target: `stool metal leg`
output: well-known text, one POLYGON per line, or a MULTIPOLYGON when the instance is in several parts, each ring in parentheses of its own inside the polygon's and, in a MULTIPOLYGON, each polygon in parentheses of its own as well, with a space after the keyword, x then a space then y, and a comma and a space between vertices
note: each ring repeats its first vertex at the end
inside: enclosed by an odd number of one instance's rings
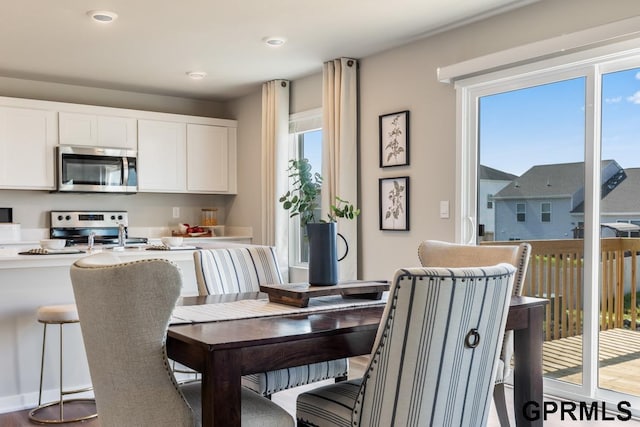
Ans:
POLYGON ((39 393, 38 406, 41 406, 42 402, 43 377, 44 367, 45 350, 46 338, 47 325, 46 323, 44 324, 43 333, 42 351, 41 358, 41 370, 40 374, 39 393))
POLYGON ((59 323, 60 338, 59 347, 59 400, 51 402, 46 404, 42 404, 42 397, 46 340, 47 324, 45 321, 43 331, 43 341, 39 393, 38 406, 29 412, 29 419, 38 423, 53 424, 69 423, 74 422, 83 421, 97 417, 97 411, 85 416, 68 419, 64 419, 64 404, 73 402, 78 403, 86 403, 95 405, 95 399, 74 399, 64 400, 64 395, 74 394, 91 391, 93 387, 88 387, 80 389, 68 390, 63 389, 63 323, 59 323), (59 405, 59 415, 58 419, 46 419, 38 417, 38 411, 55 405, 59 405))
POLYGON ((59 419, 62 420, 64 419, 64 413, 63 409, 64 405, 63 394, 63 326, 62 322, 59 326, 59 340, 60 338, 59 347, 59 393, 60 397, 59 412, 59 419))

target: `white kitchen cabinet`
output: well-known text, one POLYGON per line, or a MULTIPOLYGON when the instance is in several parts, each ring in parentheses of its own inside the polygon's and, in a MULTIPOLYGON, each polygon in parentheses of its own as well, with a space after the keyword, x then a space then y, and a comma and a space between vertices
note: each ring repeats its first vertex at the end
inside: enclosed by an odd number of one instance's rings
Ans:
POLYGON ((187 124, 187 191, 198 193, 236 193, 236 147, 235 128, 195 124, 187 124))
POLYGON ((82 145, 91 146, 124 148, 133 150, 137 150, 137 120, 133 118, 69 112, 59 112, 59 129, 60 135, 59 140, 60 144, 69 145, 82 145))
POLYGON ((48 110, 0 106, 0 188, 7 189, 42 189, 51 190, 55 188, 55 146, 57 142, 57 129, 56 112, 48 110))
POLYGON ((186 123, 145 120, 138 120, 138 189, 142 192, 186 192, 186 123))

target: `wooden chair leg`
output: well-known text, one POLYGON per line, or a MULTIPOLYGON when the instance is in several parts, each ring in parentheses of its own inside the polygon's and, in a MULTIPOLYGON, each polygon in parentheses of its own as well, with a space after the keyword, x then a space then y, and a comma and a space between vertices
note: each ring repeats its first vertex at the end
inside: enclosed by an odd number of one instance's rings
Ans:
POLYGON ((505 387, 505 383, 499 383, 494 385, 493 398, 495 404, 496 410, 501 427, 506 427, 510 426, 509 415, 506 402, 505 387))

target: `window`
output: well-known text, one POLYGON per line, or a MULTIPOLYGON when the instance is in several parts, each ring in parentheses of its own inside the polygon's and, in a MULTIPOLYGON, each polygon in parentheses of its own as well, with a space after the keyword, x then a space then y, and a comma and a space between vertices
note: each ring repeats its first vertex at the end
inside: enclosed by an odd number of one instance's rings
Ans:
MULTIPOLYGON (((322 131, 321 127, 322 111, 319 109, 290 115, 290 129, 289 131, 290 139, 289 159, 298 159, 307 158, 311 164, 313 172, 322 173, 322 131)), ((301 227, 298 217, 290 218, 289 231, 289 262, 290 266, 299 267, 304 267, 308 261, 308 243, 306 235, 306 230, 301 227)), ((318 208, 317 219, 321 216, 320 208, 318 208)))
POLYGON ((493 209, 493 194, 488 194, 487 197, 487 209, 493 209))
POLYGON ((546 202, 542 202, 544 203, 541 203, 541 221, 544 222, 551 222, 551 203, 546 202))
POLYGON ((516 218, 517 222, 525 222, 526 218, 526 208, 524 203, 517 203, 516 206, 516 218))

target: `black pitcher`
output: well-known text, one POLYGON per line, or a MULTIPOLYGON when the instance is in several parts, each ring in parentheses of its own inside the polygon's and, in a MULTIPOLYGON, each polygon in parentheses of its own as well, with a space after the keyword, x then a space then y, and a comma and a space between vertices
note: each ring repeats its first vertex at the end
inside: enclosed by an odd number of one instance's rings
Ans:
POLYGON ((328 222, 324 223, 307 223, 307 233, 309 244, 309 261, 308 266, 309 280, 309 284, 314 285, 325 286, 336 285, 338 282, 338 262, 345 258, 348 252, 348 245, 345 238, 341 234, 337 233, 336 222, 328 222), (337 254, 337 236, 340 236, 344 241, 346 250, 343 256, 338 259, 337 254))

